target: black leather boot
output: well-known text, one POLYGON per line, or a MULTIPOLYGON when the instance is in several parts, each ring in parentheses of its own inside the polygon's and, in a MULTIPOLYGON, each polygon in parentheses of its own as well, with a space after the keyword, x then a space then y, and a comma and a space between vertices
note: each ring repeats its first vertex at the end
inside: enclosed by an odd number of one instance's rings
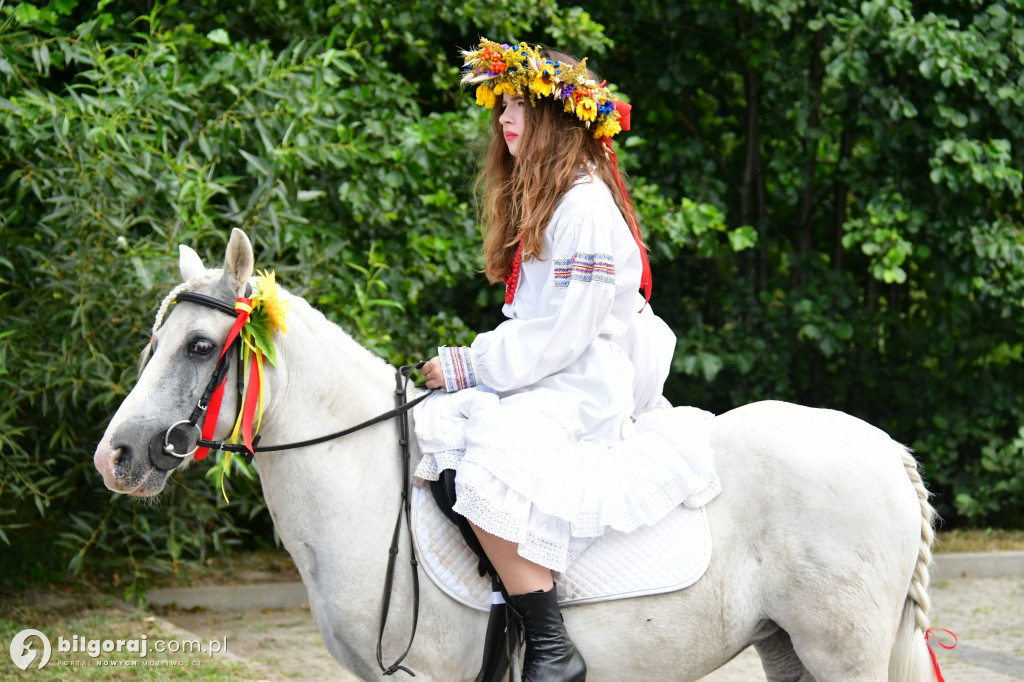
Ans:
POLYGON ((584 682, 586 677, 586 663, 568 636, 557 603, 555 587, 546 592, 540 591, 519 595, 509 595, 507 602, 522 622, 525 635, 526 650, 521 682, 584 682))

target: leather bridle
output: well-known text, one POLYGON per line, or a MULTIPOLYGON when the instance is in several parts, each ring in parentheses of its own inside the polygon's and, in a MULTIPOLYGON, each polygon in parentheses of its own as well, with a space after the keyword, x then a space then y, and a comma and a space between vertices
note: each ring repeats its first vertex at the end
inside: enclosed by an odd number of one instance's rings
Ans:
MULTIPOLYGON (((229 443, 197 437, 188 451, 178 451, 174 436, 178 430, 187 427, 198 433, 205 418, 212 397, 218 386, 225 381, 229 366, 233 347, 240 342, 237 338, 231 342, 231 347, 222 353, 202 396, 188 418, 174 423, 164 431, 156 434, 150 444, 150 460, 155 467, 163 471, 171 471, 201 448, 245 454, 249 462, 255 452, 281 451, 311 446, 351 434, 381 422, 403 415, 430 395, 429 391, 409 402, 404 401, 412 370, 421 368, 424 362, 396 368, 396 408, 356 425, 339 431, 303 441, 254 447, 251 452, 244 444, 229 443)), ((238 313, 230 304, 215 298, 193 292, 181 292, 175 298, 173 303, 190 302, 236 317, 238 313)), ((237 384, 238 402, 240 406, 244 388, 243 372, 239 371, 237 384)), ((258 435, 253 443, 258 442, 258 435)))
MULTIPOLYGON (((176 421, 164 431, 154 435, 149 444, 149 458, 152 465, 162 471, 171 471, 201 448, 201 431, 211 399, 215 391, 225 380, 230 364, 230 359, 241 340, 236 338, 221 354, 211 377, 207 384, 202 396, 187 419, 176 421)), ((237 318, 238 313, 231 305, 218 299, 193 292, 180 292, 171 303, 192 302, 237 318)), ((239 372, 238 382, 239 408, 243 389, 243 372, 239 372)))

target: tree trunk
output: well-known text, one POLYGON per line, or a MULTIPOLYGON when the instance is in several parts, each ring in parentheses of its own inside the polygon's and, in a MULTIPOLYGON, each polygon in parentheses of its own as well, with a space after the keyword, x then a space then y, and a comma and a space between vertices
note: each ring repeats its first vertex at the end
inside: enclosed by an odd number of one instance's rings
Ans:
POLYGON ((805 182, 799 197, 796 242, 797 252, 804 255, 811 250, 813 242, 813 228, 812 224, 813 208, 815 197, 814 184, 817 161, 817 144, 821 114, 821 90, 824 73, 824 67, 821 56, 823 44, 823 33, 819 30, 812 39, 808 80, 808 93, 813 102, 808 117, 808 130, 803 142, 807 160, 805 168, 805 182))
MULTIPOLYGON (((768 276, 768 237, 764 219, 766 212, 764 178, 760 148, 760 120, 761 74, 749 65, 744 71, 743 78, 746 112, 745 130, 746 144, 743 176, 740 187, 741 224, 753 226, 758 232, 758 246, 757 281, 759 289, 763 290, 767 288, 768 276)), ((754 26, 745 24, 748 17, 741 14, 739 21, 739 36, 745 36, 752 32, 754 26)))
POLYGON ((843 267, 844 249, 842 243, 847 206, 847 185, 843 179, 846 164, 852 153, 853 140, 852 127, 853 107, 851 106, 848 111, 841 134, 839 155, 836 166, 836 176, 834 194, 834 207, 832 233, 833 243, 833 270, 840 271, 843 267))

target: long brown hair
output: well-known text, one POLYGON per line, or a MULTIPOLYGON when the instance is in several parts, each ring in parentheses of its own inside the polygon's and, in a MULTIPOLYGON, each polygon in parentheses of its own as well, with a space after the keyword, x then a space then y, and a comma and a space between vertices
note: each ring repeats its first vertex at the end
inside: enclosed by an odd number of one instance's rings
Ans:
MULTIPOLYGON (((575 182, 580 169, 588 160, 597 167, 590 172, 601 178, 609 188, 626 224, 634 224, 636 219, 631 205, 618 189, 615 177, 617 170, 607 154, 604 144, 575 116, 564 111, 563 104, 554 98, 539 97, 533 105, 524 107, 524 130, 516 158, 509 153, 499 120, 503 110, 501 100, 495 105, 491 120, 492 134, 477 183, 484 196, 482 216, 485 272, 491 282, 501 282, 507 276, 517 247, 518 237, 522 234, 524 259, 535 258, 540 254, 543 234, 559 201, 575 182)), ((546 49, 541 56, 576 65, 578 59, 546 49)))

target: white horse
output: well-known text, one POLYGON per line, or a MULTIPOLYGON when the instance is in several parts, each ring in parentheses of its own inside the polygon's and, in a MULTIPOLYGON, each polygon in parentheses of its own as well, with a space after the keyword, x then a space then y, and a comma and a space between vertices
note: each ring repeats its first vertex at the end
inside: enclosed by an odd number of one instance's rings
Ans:
MULTIPOLYGON (((928 581, 933 511, 913 457, 881 431, 844 413, 763 401, 736 409, 713 419, 712 442, 723 491, 708 507, 715 552, 706 574, 691 588, 668 594, 570 607, 563 612, 567 627, 587 661, 592 681, 698 680, 754 645, 770 681, 870 682, 936 680, 924 635, 928 627, 928 581)), ((386 422, 341 439, 293 451, 256 454, 257 467, 276 529, 299 570, 326 646, 341 665, 362 679, 377 679, 376 634, 384 571, 400 496, 402 472, 394 422, 386 422)), ((394 369, 362 347, 303 300, 293 296, 287 334, 277 338, 278 365, 267 374, 269 393, 261 432, 264 444, 300 441, 364 421, 394 407, 394 369)), ((156 333, 152 355, 139 381, 112 419, 93 459, 108 489, 146 497, 161 492, 169 472, 154 467, 147 456, 150 439, 190 413, 208 380, 232 322, 228 315, 183 301, 156 333)), ((479 666, 487 615, 457 603, 426 580, 422 582, 419 634, 405 663, 423 681, 473 680, 479 666)), ((244 232, 233 230, 223 268, 207 270, 193 250, 182 246, 179 265, 184 281, 166 299, 157 317, 161 320, 179 291, 195 291, 233 305, 253 273, 253 250, 244 232)), ((400 563, 384 649, 386 660, 404 650, 411 616, 411 580, 400 563)), ((217 438, 228 435, 236 409, 229 389, 218 424, 217 438)))

